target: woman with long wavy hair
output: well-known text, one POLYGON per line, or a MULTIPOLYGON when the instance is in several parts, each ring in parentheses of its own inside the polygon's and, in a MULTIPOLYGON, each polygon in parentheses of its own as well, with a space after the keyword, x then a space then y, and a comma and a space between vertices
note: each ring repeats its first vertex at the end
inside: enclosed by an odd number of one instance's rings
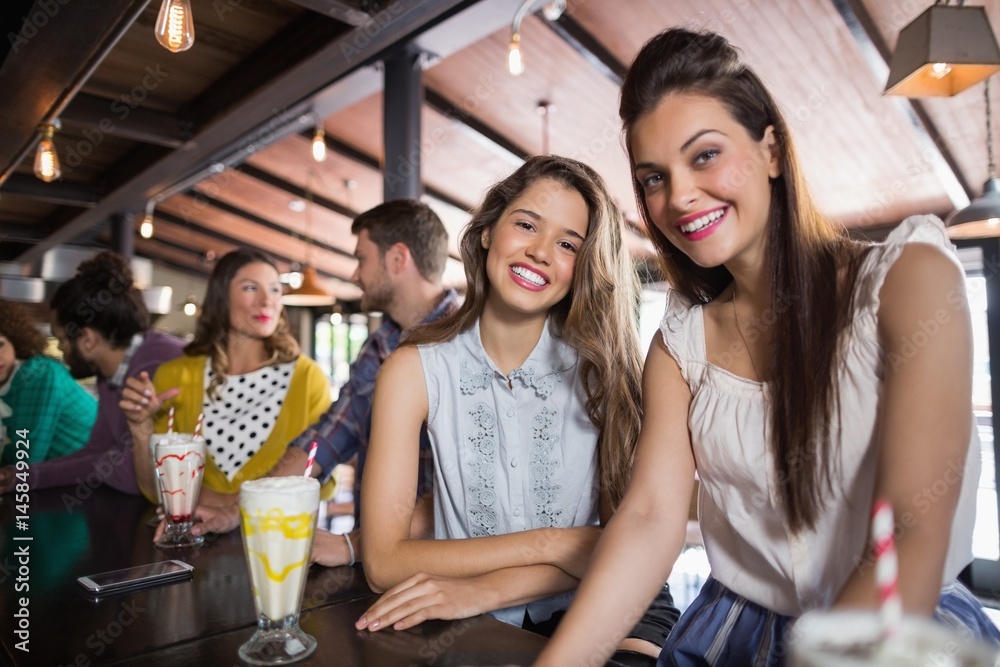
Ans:
POLYGON ((559 632, 535 664, 557 666, 597 661, 627 628, 621 618, 648 599, 672 567, 684 543, 686 508, 698 470, 699 520, 713 574, 672 631, 659 658, 659 665, 784 665, 789 627, 807 608, 875 608, 877 589, 867 537, 873 500, 884 497, 894 507, 898 522, 899 587, 904 610, 953 626, 963 635, 1000 639, 976 600, 955 578, 969 562, 979 462, 979 446, 973 426, 971 327, 962 271, 939 220, 930 216, 909 217, 879 246, 851 241, 813 206, 800 171, 789 129, 773 97, 724 37, 673 28, 651 39, 634 59, 623 85, 620 109, 638 204, 670 284, 664 318, 649 350, 643 373, 643 423, 629 492, 604 533, 585 581, 559 632), (921 499, 921 490, 938 487, 943 474, 951 481, 933 503, 921 499), (911 342, 918 333, 925 346, 917 351, 911 342), (934 324, 933 337, 921 328, 928 320, 934 324))
POLYGON ((128 380, 121 405, 128 415, 136 449, 135 466, 140 487, 150 500, 156 497, 147 450, 150 433, 167 431, 168 408, 175 408, 174 431, 191 433, 195 428, 199 415, 203 415, 202 430, 209 456, 204 475, 202 504, 231 503, 242 482, 264 476, 284 453, 287 443, 318 418, 331 403, 328 382, 320 369, 310 358, 300 355, 299 346, 290 333, 281 300, 282 290, 275 262, 264 253, 244 247, 222 257, 211 274, 193 340, 186 347, 184 356, 161 365, 152 380, 145 374, 128 380))
MULTIPOLYGON (((490 189, 462 237, 461 250, 469 286, 465 302, 452 316, 416 329, 382 368, 376 386, 371 443, 362 490, 362 508, 368 508, 363 523, 365 573, 373 589, 386 592, 359 621, 358 628, 409 627, 429 618, 456 618, 489 611, 506 622, 538 628, 564 607, 588 561, 600 518, 606 519, 625 491, 641 417, 639 409, 640 356, 636 327, 638 282, 623 241, 623 220, 599 176, 582 163, 555 156, 534 157, 490 189), (418 458, 418 436, 425 421, 434 453, 434 540, 411 539, 409 532, 418 458)), ((658 647, 676 615, 663 622, 661 636, 648 638, 658 647)))

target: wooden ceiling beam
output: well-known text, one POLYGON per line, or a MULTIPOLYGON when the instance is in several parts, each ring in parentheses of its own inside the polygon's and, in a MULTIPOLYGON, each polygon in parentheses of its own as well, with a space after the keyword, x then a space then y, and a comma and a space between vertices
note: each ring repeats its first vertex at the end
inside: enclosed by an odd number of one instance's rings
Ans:
POLYGON ((13 243, 22 244, 33 244, 39 242, 44 236, 45 232, 38 225, 30 224, 12 223, 0 220, 0 245, 13 243))
MULTIPOLYGON (((281 248, 264 243, 250 241, 244 238, 237 238, 215 229, 203 226, 192 228, 191 222, 165 211, 158 211, 154 214, 157 220, 156 236, 177 244, 191 242, 199 248, 213 250, 219 257, 239 247, 250 247, 264 252, 284 265, 302 264, 301 260, 294 259, 281 248)), ((326 269, 323 264, 314 258, 313 266, 321 277, 349 283, 350 277, 326 269)))
POLYGON ((326 208, 342 215, 352 220, 359 215, 359 212, 314 192, 310 193, 305 189, 270 172, 250 164, 244 163, 235 168, 240 172, 266 184, 303 199, 312 201, 316 205, 326 208))
POLYGON ((624 79, 627 67, 612 53, 589 31, 572 17, 568 12, 564 12, 560 18, 555 21, 542 20, 542 23, 548 27, 587 62, 596 71, 613 83, 616 87, 620 87, 624 79))
POLYGON ((45 183, 35 177, 22 173, 13 173, 0 186, 0 192, 14 194, 31 200, 80 208, 89 208, 94 207, 103 195, 103 191, 99 188, 80 183, 61 181, 50 183, 45 183))
POLYGON ((126 106, 118 100, 104 98, 79 92, 61 114, 61 120, 66 123, 85 128, 97 129, 106 134, 112 134, 120 138, 172 148, 182 147, 194 134, 194 124, 175 115, 141 107, 130 108, 126 106))
POLYGON ((505 151, 522 161, 528 158, 532 153, 475 116, 474 114, 459 106, 454 104, 438 92, 429 87, 425 87, 425 103, 432 109, 449 119, 460 124, 505 151))
MULTIPOLYGON (((17 260, 24 262, 34 261, 50 248, 72 240, 89 228, 105 220, 114 213, 134 207, 174 184, 219 162, 230 164, 234 153, 253 150, 257 143, 266 144, 289 126, 297 126, 301 115, 308 112, 311 97, 345 75, 376 60, 393 45, 447 18, 476 0, 397 0, 391 6, 373 17, 380 27, 374 32, 358 28, 339 35, 302 61, 271 78, 244 97, 238 99, 203 125, 198 125, 190 150, 176 150, 150 163, 107 195, 98 205, 79 214, 40 243, 22 254, 17 260)), ((70 7, 85 4, 89 8, 92 3, 71 3, 70 7)), ((110 0, 97 4, 117 4, 110 0)))
MULTIPOLYGON (((381 173, 382 167, 378 159, 353 146, 326 134, 325 140, 329 149, 335 151, 341 155, 381 173)), ((424 183, 424 193, 455 208, 468 212, 472 211, 472 206, 456 199, 434 187, 424 183)), ((312 139, 312 134, 306 134, 308 138, 312 139)))
MULTIPOLYGON (((290 236, 289 229, 282 225, 243 209, 200 192, 196 192, 191 195, 200 204, 206 204, 218 210, 243 219, 252 224, 290 236)), ((353 259, 353 254, 341 248, 324 243, 317 238, 300 234, 294 234, 301 240, 335 254, 353 259)))
POLYGON ((342 0, 289 0, 302 7, 337 20, 355 27, 360 26, 370 20, 371 14, 362 7, 366 5, 373 5, 378 3, 367 1, 346 2, 342 0))
POLYGON ((203 277, 207 277, 212 270, 202 262, 201 253, 194 249, 157 238, 145 239, 140 237, 136 239, 136 254, 149 258, 173 268, 187 272, 192 271, 203 277))
POLYGON ((102 0, 98 2, 36 2, 25 18, 17 35, 10 35, 11 49, 0 70, 0 90, 4 90, 4 131, 0 133, 0 184, 8 178, 38 141, 38 126, 56 119, 79 89, 145 8, 150 0, 102 0))
MULTIPOLYGON (((959 209, 968 205, 974 191, 951 152, 945 139, 938 129, 920 100, 898 96, 890 96, 909 122, 928 164, 934 172, 955 208, 959 209)), ((889 70, 888 63, 891 57, 891 51, 867 9, 861 0, 829 0, 845 22, 875 80, 881 83, 887 79, 889 70)))
MULTIPOLYGON (((347 26, 304 12, 245 58, 238 65, 210 86, 200 95, 181 108, 180 116, 192 119, 198 126, 210 122, 221 114, 229 114, 234 107, 270 82, 280 79, 287 71, 294 69, 350 32, 347 26)), ((272 103, 269 114, 281 116, 281 110, 275 108, 276 104, 272 103)))

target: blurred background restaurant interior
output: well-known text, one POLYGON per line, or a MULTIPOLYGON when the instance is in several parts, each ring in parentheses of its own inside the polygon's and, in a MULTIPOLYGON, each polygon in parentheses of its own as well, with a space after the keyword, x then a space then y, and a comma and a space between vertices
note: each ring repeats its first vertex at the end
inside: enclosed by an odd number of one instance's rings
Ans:
MULTIPOLYGON (((626 66, 645 40, 670 25, 718 31, 739 46, 785 108, 809 184, 822 210, 858 237, 878 240, 909 214, 932 213, 945 218, 975 202, 994 206, 984 224, 951 228, 968 275, 976 338, 975 406, 984 448, 972 583, 981 592, 1000 590, 1000 555, 992 413, 1000 389, 990 359, 1000 357, 1000 211, 1000 183, 993 178, 990 106, 1000 109, 1000 84, 991 91, 980 81, 955 94, 884 94, 895 52, 902 57, 900 33, 935 11, 967 12, 992 40, 1000 23, 1000 0, 943 3, 930 0, 573 0, 558 2, 518 0, 6 0, 0 75, 0 296, 31 303, 40 320, 47 320, 46 299, 82 260, 107 247, 130 256, 159 328, 184 335, 190 332, 213 260, 242 244, 271 252, 301 305, 289 310, 297 336, 339 387, 376 318, 358 312, 360 291, 348 281, 355 267, 351 218, 388 198, 417 195, 439 213, 451 235, 451 259, 444 278, 451 287, 465 284, 456 244, 461 230, 487 187, 530 155, 551 152, 583 160, 601 172, 626 215, 630 244, 646 287, 641 316, 642 340, 649 341, 659 320, 664 291, 639 221, 617 116, 618 88, 626 66), (45 162, 50 144, 58 157, 60 174, 45 162)), ((980 39, 973 24, 947 40, 974 49, 980 39)))

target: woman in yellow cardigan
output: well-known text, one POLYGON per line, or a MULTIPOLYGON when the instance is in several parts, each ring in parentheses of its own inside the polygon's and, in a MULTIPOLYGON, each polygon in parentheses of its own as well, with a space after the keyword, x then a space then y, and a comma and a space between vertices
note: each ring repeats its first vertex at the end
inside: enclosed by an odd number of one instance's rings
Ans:
POLYGON ((212 272, 193 341, 185 348, 185 356, 160 365, 152 381, 145 374, 128 380, 121 405, 129 417, 134 443, 137 481, 145 496, 154 501, 157 496, 148 453, 149 435, 167 431, 167 408, 174 406, 174 431, 193 433, 199 414, 203 415, 202 431, 209 455, 203 482, 203 503, 212 504, 212 494, 236 494, 242 482, 264 476, 284 453, 287 443, 318 419, 331 403, 328 381, 313 360, 303 356, 290 332, 281 302, 282 291, 277 268, 268 256, 252 249, 239 249, 224 256, 212 272))

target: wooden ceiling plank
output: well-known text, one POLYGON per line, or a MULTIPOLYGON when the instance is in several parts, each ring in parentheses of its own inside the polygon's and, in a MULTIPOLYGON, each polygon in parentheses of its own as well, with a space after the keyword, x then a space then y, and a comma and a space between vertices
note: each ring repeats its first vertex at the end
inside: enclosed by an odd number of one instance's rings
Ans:
POLYGON ((37 126, 58 117, 69 101, 141 13, 150 0, 104 0, 100 2, 34 3, 18 34, 12 41, 11 50, 0 72, 0 90, 4 91, 4 114, 9 120, 4 132, 0 133, 0 183, 7 179, 38 141, 37 126))
POLYGON ((397 0, 386 13, 384 25, 372 35, 357 29, 341 35, 302 62, 279 75, 199 129, 189 151, 175 151, 152 163, 103 199, 97 206, 77 216, 40 243, 19 256, 19 262, 34 261, 55 245, 69 241, 109 216, 153 196, 167 184, 177 181, 179 175, 196 173, 248 146, 247 136, 265 139, 293 121, 308 107, 308 98, 346 74, 371 62, 397 42, 469 5, 473 0, 397 0), (286 109, 275 109, 275 100, 289 101, 286 109), (297 104, 292 100, 304 100, 297 104))
POLYGON ((65 123, 109 133, 113 132, 119 137, 145 143, 174 148, 182 147, 194 133, 193 124, 173 114, 141 107, 127 109, 127 114, 124 119, 114 105, 119 101, 79 92, 61 114, 61 118, 65 123))

